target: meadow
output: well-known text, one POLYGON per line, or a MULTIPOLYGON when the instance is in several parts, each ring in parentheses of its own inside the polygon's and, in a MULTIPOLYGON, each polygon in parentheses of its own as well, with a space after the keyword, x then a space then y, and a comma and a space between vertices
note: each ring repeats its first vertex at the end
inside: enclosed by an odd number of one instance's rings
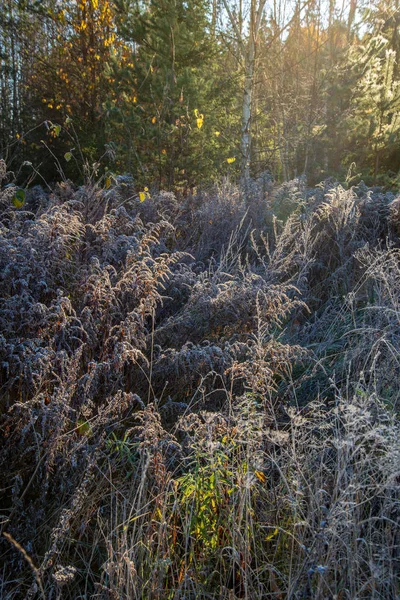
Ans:
POLYGON ((1 482, 0 595, 3 600, 36 599, 144 600, 245 599, 386 600, 400 598, 400 427, 399 422, 400 364, 400 201, 393 192, 359 183, 356 187, 330 178, 311 188, 301 177, 279 185, 266 173, 237 185, 228 179, 184 195, 150 189, 142 201, 132 177, 118 176, 107 186, 93 179, 78 187, 65 179, 49 190, 35 185, 18 202, 17 187, 8 184, 6 162, 0 161, 0 388, 0 472, 1 482))

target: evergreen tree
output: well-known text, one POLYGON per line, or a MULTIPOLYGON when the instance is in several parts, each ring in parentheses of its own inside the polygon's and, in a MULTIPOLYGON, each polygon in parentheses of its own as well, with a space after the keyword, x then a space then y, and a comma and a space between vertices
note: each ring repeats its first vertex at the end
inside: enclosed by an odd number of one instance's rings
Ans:
POLYGON ((345 121, 348 133, 349 161, 354 161, 375 183, 378 179, 379 171, 382 164, 391 165, 393 170, 397 171, 400 167, 400 161, 397 157, 400 143, 400 121, 399 117, 400 103, 400 83, 395 77, 396 54, 394 50, 390 48, 389 40, 379 35, 369 38, 364 45, 355 48, 352 56, 353 68, 360 74, 352 96, 348 116, 345 121))
MULTIPOLYGON (((121 103, 109 103, 109 111, 119 123, 118 144, 124 146, 124 137, 130 141, 124 147, 128 164, 147 182, 155 181, 166 187, 193 185, 201 178, 216 176, 219 167, 218 154, 226 136, 220 137, 221 124, 220 113, 221 107, 215 92, 217 63, 220 53, 211 29, 209 7, 203 0, 154 0, 145 6, 122 1, 116 3, 119 13, 119 32, 133 47, 132 68, 121 70, 119 64, 115 63, 115 76, 119 82, 121 103)), ((225 74, 225 82, 219 81, 221 91, 227 79, 225 74)))

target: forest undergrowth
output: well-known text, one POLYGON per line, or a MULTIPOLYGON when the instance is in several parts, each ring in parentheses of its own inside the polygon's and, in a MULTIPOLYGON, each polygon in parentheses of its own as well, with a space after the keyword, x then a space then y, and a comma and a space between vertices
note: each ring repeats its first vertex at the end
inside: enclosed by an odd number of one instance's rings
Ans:
POLYGON ((8 184, 5 164, 0 161, 0 290, 1 487, 0 596, 3 600, 35 599, 148 600, 236 599, 398 599, 400 562, 400 351, 400 200, 392 193, 360 184, 349 189, 329 180, 311 189, 300 178, 277 187, 265 176, 239 187, 225 181, 211 189, 178 199, 171 193, 154 192, 141 203, 131 180, 121 177, 106 191, 96 184, 77 187, 68 182, 58 183, 50 193, 37 186, 28 192, 24 206, 16 208, 12 202, 16 189, 8 184))

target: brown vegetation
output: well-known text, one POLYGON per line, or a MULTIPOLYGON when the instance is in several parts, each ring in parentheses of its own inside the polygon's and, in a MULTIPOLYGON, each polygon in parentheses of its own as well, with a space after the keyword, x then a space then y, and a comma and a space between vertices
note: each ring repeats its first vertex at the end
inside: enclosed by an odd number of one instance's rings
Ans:
POLYGON ((312 189, 297 180, 276 189, 259 179, 242 189, 226 184, 178 202, 173 194, 161 193, 140 203, 133 187, 117 183, 109 188, 58 186, 50 195, 37 187, 28 194, 25 206, 16 211, 11 202, 13 187, 1 190, 0 282, 1 490, 1 542, 0 596, 6 600, 21 598, 72 599, 175 599, 238 598, 393 599, 399 596, 399 428, 400 266, 397 201, 389 194, 360 185, 349 190, 330 182, 312 189))

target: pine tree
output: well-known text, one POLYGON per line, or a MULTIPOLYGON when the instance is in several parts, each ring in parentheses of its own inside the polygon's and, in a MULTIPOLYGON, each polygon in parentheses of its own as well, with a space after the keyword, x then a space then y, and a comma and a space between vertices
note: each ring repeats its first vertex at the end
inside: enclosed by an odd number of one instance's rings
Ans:
MULTIPOLYGON (((359 72, 359 78, 351 100, 349 116, 346 120, 349 133, 349 142, 353 150, 350 158, 356 162, 361 168, 367 169, 376 183, 382 163, 387 164, 391 156, 398 153, 400 141, 400 121, 399 117, 400 103, 400 82, 395 78, 396 52, 390 48, 389 40, 380 35, 376 35, 367 40, 366 44, 355 49, 352 58, 354 62, 352 67, 359 72)), ((400 162, 398 158, 393 165, 397 171, 400 166, 400 162)))
POLYGON ((213 165, 210 160, 218 139, 213 134, 213 124, 218 121, 212 107, 214 60, 218 53, 210 23, 208 5, 202 0, 162 0, 157 2, 153 0, 143 7, 124 1, 117 2, 119 13, 119 33, 134 47, 133 68, 123 71, 116 65, 117 78, 120 83, 120 96, 123 100, 120 106, 110 105, 110 110, 119 121, 119 143, 123 142, 123 136, 127 134, 131 141, 127 151, 129 163, 145 182, 155 181, 166 187, 194 185, 199 177, 210 177, 213 165))

